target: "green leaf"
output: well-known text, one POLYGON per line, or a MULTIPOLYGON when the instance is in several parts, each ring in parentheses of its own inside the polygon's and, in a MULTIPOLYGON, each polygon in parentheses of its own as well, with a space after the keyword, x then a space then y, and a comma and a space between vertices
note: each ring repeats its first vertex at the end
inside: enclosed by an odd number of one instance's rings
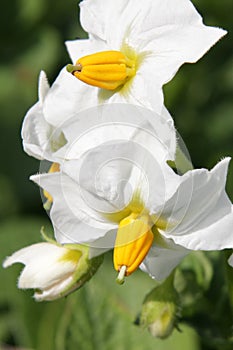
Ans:
POLYGON ((74 350, 92 350, 97 349, 112 350, 127 349, 141 350, 142 347, 148 350, 156 349, 165 350, 172 349, 177 350, 181 347, 195 350, 199 349, 196 335, 184 326, 184 333, 175 332, 171 337, 166 340, 159 340, 152 337, 147 330, 139 329, 134 323, 135 318, 140 308, 145 295, 156 283, 149 276, 139 271, 135 273, 127 279, 124 285, 120 286, 115 282, 116 274, 112 267, 112 261, 107 257, 104 264, 90 282, 85 285, 81 290, 68 297, 57 332, 56 339, 56 350, 61 350, 65 349, 74 350))

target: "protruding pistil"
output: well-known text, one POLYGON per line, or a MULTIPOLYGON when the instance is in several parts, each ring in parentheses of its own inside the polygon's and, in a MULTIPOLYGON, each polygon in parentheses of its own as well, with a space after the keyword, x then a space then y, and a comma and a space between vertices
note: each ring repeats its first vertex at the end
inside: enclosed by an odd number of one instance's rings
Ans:
POLYGON ((81 72, 82 68, 82 65, 80 64, 75 65, 69 64, 66 66, 66 69, 69 73, 74 74, 76 72, 81 72))
POLYGON ((124 266, 121 266, 117 279, 116 278, 117 283, 122 284, 124 283, 125 276, 126 274, 127 266, 123 265, 124 266))

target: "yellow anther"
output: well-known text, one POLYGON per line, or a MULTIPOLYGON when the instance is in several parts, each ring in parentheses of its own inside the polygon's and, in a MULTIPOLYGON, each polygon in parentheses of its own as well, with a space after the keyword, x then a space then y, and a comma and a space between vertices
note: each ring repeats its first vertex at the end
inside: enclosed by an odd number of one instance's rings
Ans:
POLYGON ((118 51, 104 51, 85 56, 79 59, 74 66, 70 64, 67 67, 67 71, 73 74, 77 78, 82 81, 90 85, 98 87, 109 90, 114 90, 123 85, 132 77, 135 75, 136 70, 134 61, 127 58, 122 52, 118 51))
MULTIPOLYGON (((44 204, 44 208, 47 210, 49 210, 53 201, 53 199, 49 192, 45 190, 43 190, 43 194, 46 199, 47 199, 45 203, 44 204)), ((51 167, 49 169, 48 173, 50 173, 59 172, 60 170, 60 165, 57 163, 52 163, 51 167)))
POLYGON ((144 259, 148 252, 153 242, 154 236, 151 230, 149 223, 149 215, 139 216, 134 212, 127 217, 120 222, 115 242, 114 251, 114 267, 119 273, 117 281, 120 283, 123 283, 124 277, 129 275, 133 273, 139 266, 144 259))

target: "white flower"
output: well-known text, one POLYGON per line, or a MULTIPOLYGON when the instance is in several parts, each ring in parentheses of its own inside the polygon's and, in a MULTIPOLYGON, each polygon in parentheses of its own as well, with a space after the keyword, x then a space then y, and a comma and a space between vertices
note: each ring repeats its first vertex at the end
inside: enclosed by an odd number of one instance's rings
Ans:
POLYGON ((232 247, 233 241, 232 228, 233 222, 232 205, 225 192, 226 177, 229 158, 224 159, 211 170, 201 169, 190 171, 182 176, 175 174, 166 164, 166 151, 159 146, 156 138, 142 137, 139 131, 136 139, 130 141, 107 142, 86 152, 76 160, 66 161, 62 166, 62 171, 58 173, 33 176, 31 179, 52 194, 54 200, 51 210, 51 218, 57 231, 56 236, 57 240, 63 243, 68 242, 82 243, 87 242, 91 245, 93 255, 114 247, 114 261, 115 269, 120 271, 119 278, 121 282, 125 275, 129 275, 139 266, 145 271, 157 279, 164 279, 186 254, 191 250, 217 250, 232 247))
POLYGON ((90 86, 78 81, 63 69, 46 97, 44 105, 44 114, 47 121, 54 125, 65 120, 76 111, 85 109, 103 102, 116 103, 126 102, 151 108, 160 114, 163 104, 162 86, 173 78, 180 66, 186 62, 194 63, 202 57, 220 38, 226 34, 224 30, 204 25, 201 17, 189 0, 121 0, 117 1, 93 0, 85 0, 80 3, 80 17, 82 26, 89 34, 89 39, 68 41, 67 47, 72 60, 76 67, 69 67, 69 71, 81 80, 96 87, 90 86))
POLYGON ((95 272, 101 263, 101 259, 99 260, 95 258, 91 260, 88 259, 89 249, 88 247, 77 245, 66 245, 62 246, 56 243, 46 242, 41 243, 37 243, 21 249, 5 259, 2 267, 6 268, 16 263, 23 263, 25 266, 20 275, 18 282, 18 288, 25 289, 35 289, 34 297, 37 301, 52 300, 59 298, 81 287, 95 272))

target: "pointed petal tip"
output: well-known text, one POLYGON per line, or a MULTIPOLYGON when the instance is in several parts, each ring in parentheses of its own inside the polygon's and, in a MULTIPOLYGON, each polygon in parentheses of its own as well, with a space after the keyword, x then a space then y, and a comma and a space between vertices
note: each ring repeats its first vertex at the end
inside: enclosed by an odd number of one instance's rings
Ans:
POLYGON ((47 76, 45 71, 43 70, 41 70, 39 74, 39 81, 45 79, 47 79, 47 76))
POLYGON ((29 180, 34 182, 35 183, 39 185, 40 178, 40 174, 33 174, 35 175, 31 175, 29 178, 29 180))
POLYGON ((7 268, 13 264, 15 262, 12 262, 11 255, 10 257, 6 257, 2 264, 3 269, 4 268, 7 268))
POLYGON ((16 263, 18 263, 25 264, 19 259, 19 255, 18 252, 20 251, 18 251, 14 252, 11 256, 6 257, 2 264, 3 268, 7 268, 11 266, 16 263))
POLYGON ((38 90, 39 100, 42 104, 43 103, 48 92, 50 88, 47 77, 45 71, 41 70, 39 75, 38 86, 38 90))
POLYGON ((213 167, 211 171, 215 171, 217 169, 223 168, 227 172, 229 166, 230 160, 231 162, 231 158, 232 157, 228 156, 222 159, 213 167))

